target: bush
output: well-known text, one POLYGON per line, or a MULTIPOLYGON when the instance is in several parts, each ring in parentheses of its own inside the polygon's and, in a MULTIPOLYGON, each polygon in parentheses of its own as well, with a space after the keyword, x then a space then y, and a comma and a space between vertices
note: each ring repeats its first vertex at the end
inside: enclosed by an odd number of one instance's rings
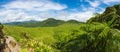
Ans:
POLYGON ((120 48, 118 45, 120 45, 120 42, 117 40, 120 40, 120 35, 119 37, 120 31, 118 30, 113 33, 112 31, 116 30, 115 29, 111 29, 108 25, 107 27, 107 24, 95 23, 91 23, 93 24, 83 24, 79 27, 81 28, 77 30, 73 30, 71 34, 66 36, 65 35, 64 33, 60 34, 59 32, 55 33, 57 35, 53 36, 58 40, 55 44, 55 47, 60 50, 62 51, 60 52, 113 52, 111 51, 115 52, 119 52, 120 49, 117 48, 120 48), (113 47, 115 48, 110 48, 113 47))

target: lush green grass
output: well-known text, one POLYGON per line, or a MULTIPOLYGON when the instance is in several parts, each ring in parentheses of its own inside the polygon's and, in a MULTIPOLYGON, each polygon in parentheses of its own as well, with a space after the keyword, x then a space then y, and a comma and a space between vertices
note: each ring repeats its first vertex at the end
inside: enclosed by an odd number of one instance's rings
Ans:
POLYGON ((80 25, 76 24, 69 23, 65 24, 55 27, 42 27, 28 28, 24 27, 12 26, 7 26, 9 25, 5 26, 4 31, 6 35, 9 35, 13 37, 18 41, 22 38, 23 38, 23 34, 27 34, 25 35, 27 36, 34 39, 40 39, 45 41, 46 43, 46 40, 49 44, 50 43, 55 41, 53 37, 55 31, 65 31, 63 32, 68 33, 72 31, 70 30, 77 29, 78 29, 80 25), (49 42, 49 41, 50 41, 51 42, 49 42))
MULTIPOLYGON (((56 27, 37 27, 31 28, 23 27, 15 26, 11 26, 5 25, 4 32, 5 34, 13 37, 17 40, 17 43, 18 41, 21 45, 21 39, 23 43, 24 42, 26 42, 22 40, 24 39, 25 40, 27 38, 29 38, 33 40, 40 40, 40 43, 43 43, 47 45, 51 45, 55 42, 56 42, 55 38, 52 36, 56 34, 53 33, 57 32, 61 32, 67 35, 68 35, 73 31, 71 30, 78 29, 80 25, 80 24, 67 23, 56 27)), ((25 51, 25 47, 24 49, 21 49, 25 51)), ((27 41, 30 42, 32 41, 27 41)), ((35 44, 34 42, 33 44, 35 44)))

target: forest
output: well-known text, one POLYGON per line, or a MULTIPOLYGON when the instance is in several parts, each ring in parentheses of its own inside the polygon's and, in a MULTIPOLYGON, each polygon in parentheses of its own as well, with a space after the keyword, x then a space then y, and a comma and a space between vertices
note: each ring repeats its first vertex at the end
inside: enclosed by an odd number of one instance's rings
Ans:
POLYGON ((35 52, 120 52, 120 4, 117 5, 111 6, 106 8, 106 10, 101 14, 97 13, 93 14, 96 15, 92 17, 86 22, 81 22, 74 20, 65 21, 61 20, 57 20, 52 18, 47 19, 43 21, 34 21, 16 22, 2 24, 4 25, 3 33, 6 35, 14 37, 17 42, 21 47, 21 52, 26 52, 30 49, 31 49, 35 52))

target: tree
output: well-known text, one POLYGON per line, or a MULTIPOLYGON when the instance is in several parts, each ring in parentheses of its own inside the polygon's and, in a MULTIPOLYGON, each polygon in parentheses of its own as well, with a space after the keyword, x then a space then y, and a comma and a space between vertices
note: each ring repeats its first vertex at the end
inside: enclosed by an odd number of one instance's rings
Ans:
POLYGON ((3 38, 4 37, 3 32, 2 30, 4 26, 0 23, 0 38, 3 38))

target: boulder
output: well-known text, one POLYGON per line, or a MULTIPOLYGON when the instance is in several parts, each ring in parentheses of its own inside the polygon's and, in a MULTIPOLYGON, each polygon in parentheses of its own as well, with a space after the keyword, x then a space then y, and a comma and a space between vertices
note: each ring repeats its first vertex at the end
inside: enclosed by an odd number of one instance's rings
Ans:
POLYGON ((3 52, 20 52, 20 47, 14 39, 13 37, 7 36, 5 38, 5 49, 4 47, 3 52))
POLYGON ((0 23, 0 52, 20 52, 20 48, 19 43, 18 45, 14 38, 9 36, 5 36, 2 30, 4 26, 0 23))

